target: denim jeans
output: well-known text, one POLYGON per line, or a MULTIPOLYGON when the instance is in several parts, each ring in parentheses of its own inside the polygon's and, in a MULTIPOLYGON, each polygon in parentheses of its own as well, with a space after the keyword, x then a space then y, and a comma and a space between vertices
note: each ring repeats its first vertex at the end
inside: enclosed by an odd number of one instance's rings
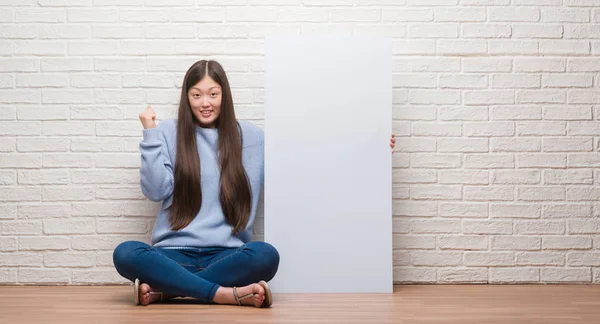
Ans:
POLYGON ((271 245, 265 242, 255 241, 247 243, 238 248, 213 247, 209 248, 186 248, 170 249, 153 247, 145 243, 136 241, 126 241, 116 247, 113 254, 113 261, 117 271, 122 276, 132 281, 139 277, 141 282, 147 283, 155 290, 159 290, 166 294, 196 298, 206 303, 211 303, 219 287, 245 286, 262 280, 269 281, 275 276, 279 265, 279 255, 277 250, 271 245))

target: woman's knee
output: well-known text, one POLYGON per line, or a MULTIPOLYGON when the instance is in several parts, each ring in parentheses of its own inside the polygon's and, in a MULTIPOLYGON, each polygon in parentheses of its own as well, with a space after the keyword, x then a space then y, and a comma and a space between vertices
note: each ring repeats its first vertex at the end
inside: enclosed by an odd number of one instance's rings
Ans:
POLYGON ((135 264, 135 260, 139 252, 140 247, 141 249, 149 247, 146 243, 135 241, 126 241, 119 244, 115 249, 113 253, 113 262, 115 267, 117 271, 121 272, 127 268, 129 268, 131 264, 135 264))
POLYGON ((261 270, 262 270, 268 273, 267 278, 268 280, 272 279, 277 271, 279 265, 280 259, 279 253, 276 248, 272 245, 268 243, 260 241, 255 241, 247 244, 247 247, 253 251, 256 257, 256 264, 260 266, 261 270))

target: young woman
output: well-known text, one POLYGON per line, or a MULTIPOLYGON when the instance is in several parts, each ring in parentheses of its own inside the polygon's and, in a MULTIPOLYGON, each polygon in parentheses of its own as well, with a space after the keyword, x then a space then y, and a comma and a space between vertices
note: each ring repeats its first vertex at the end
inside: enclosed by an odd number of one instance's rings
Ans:
MULTIPOLYGON (((114 264, 120 275, 134 282, 134 301, 136 305, 147 305, 154 302, 182 296, 195 298, 207 303, 249 305, 257 307, 269 307, 273 300, 267 282, 275 276, 279 263, 279 252, 267 242, 251 241, 252 230, 257 206, 264 179, 264 133, 260 128, 249 122, 236 119, 230 87, 225 71, 218 62, 202 60, 192 65, 186 73, 183 82, 177 119, 166 120, 156 125, 154 112, 150 106, 139 115, 143 128, 143 139, 140 144, 141 158, 140 181, 143 194, 151 201, 163 201, 152 234, 152 245, 136 241, 126 241, 117 246, 113 254, 114 264)), ((393 134, 389 146, 394 147, 395 139, 393 134)))

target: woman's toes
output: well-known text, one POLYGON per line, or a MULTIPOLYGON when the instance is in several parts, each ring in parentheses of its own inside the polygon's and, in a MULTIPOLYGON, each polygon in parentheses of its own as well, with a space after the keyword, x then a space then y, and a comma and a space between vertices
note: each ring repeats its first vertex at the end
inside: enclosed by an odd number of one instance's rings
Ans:
POLYGON ((263 303, 265 298, 265 292, 264 287, 258 284, 254 284, 253 291, 255 295, 254 298, 254 304, 256 307, 260 307, 263 303))
POLYGON ((253 298, 253 305, 256 307, 260 307, 264 301, 264 296, 261 296, 257 294, 255 294, 255 296, 253 298))
POLYGON ((140 301, 142 305, 147 305, 150 303, 151 299, 151 293, 150 295, 151 288, 148 284, 142 283, 140 286, 140 292, 139 290, 140 296, 140 301))
POLYGON ((260 295, 258 296, 264 297, 265 293, 265 292, 264 288, 260 285, 258 284, 254 284, 254 293, 260 295))

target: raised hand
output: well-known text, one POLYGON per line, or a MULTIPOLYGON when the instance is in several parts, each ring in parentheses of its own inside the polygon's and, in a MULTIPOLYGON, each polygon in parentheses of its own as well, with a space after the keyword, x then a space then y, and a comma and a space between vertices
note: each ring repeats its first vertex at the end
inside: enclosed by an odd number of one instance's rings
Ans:
POLYGON ((156 124, 155 119, 156 119, 156 115, 153 109, 152 109, 150 105, 144 111, 139 114, 139 118, 145 130, 146 129, 151 128, 155 128, 156 124))

